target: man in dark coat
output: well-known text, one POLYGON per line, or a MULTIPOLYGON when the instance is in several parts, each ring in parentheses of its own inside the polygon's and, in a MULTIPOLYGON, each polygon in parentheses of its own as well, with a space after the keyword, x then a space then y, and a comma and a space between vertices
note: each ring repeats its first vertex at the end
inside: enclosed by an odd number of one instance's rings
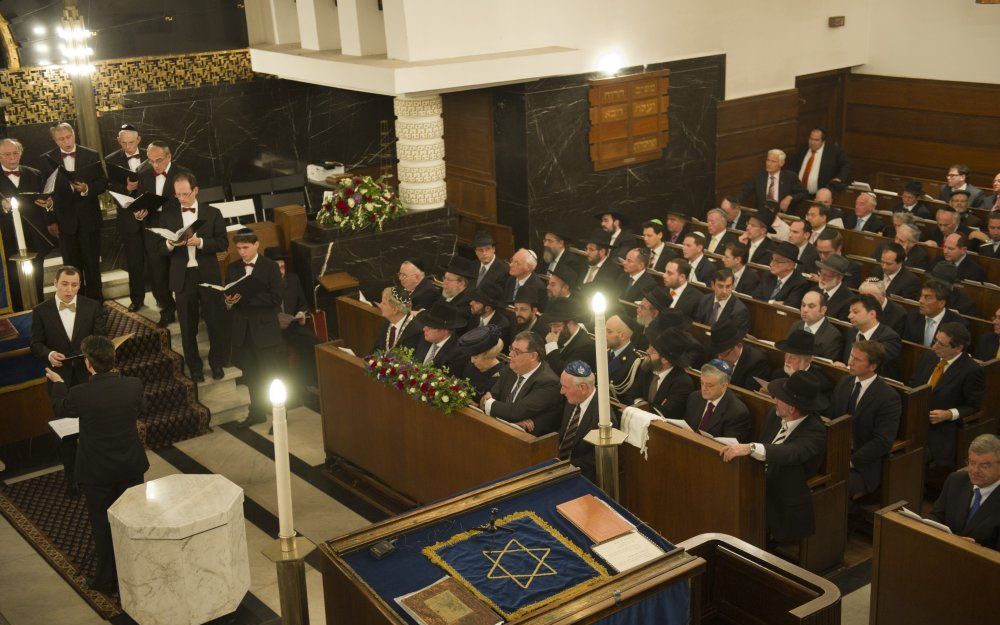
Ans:
MULTIPOLYGON (((558 453, 560 459, 567 460, 580 469, 583 476, 596 483, 596 469, 595 446, 583 440, 587 434, 598 427, 599 417, 595 375, 591 367, 583 361, 569 362, 560 377, 560 392, 566 399, 559 430, 559 442, 558 453)), ((617 425, 617 415, 612 413, 613 425, 617 425)))
POLYGON ((508 367, 503 369, 495 385, 480 400, 480 405, 486 414, 518 425, 528 432, 538 436, 557 431, 559 427, 562 407, 559 378, 543 360, 544 346, 531 331, 526 330, 517 334, 512 342, 508 367))
MULTIPOLYGON (((22 165, 20 161, 24 148, 18 140, 3 137, 0 141, 0 163, 3 173, 0 177, 0 233, 6 258, 0 260, 7 263, 8 269, 15 266, 6 260, 19 253, 14 227, 11 200, 16 198, 28 252, 33 252, 36 256, 31 262, 37 302, 43 300, 44 262, 46 255, 56 246, 57 238, 48 233, 47 216, 44 207, 48 202, 35 195, 21 196, 25 193, 41 193, 45 182, 39 170, 22 165)), ((7 274, 13 311, 21 311, 27 309, 21 297, 18 271, 9 270, 7 274)))
POLYGON ((766 301, 780 302, 793 308, 798 307, 805 292, 810 289, 810 283, 797 271, 798 259, 798 250, 792 243, 782 242, 775 246, 769 261, 770 267, 770 273, 762 278, 754 295, 755 299, 766 301))
POLYGON ((750 197, 755 198, 757 210, 764 209, 768 201, 776 203, 782 212, 788 212, 790 208, 808 195, 808 191, 801 183, 796 173, 783 169, 786 158, 784 151, 772 148, 767 154, 764 171, 758 171, 743 185, 739 199, 744 201, 750 197))
POLYGON ((414 257, 401 263, 397 277, 401 286, 406 290, 410 298, 413 311, 427 310, 436 302, 441 299, 441 291, 425 273, 425 267, 422 261, 414 257))
POLYGON ((815 530, 815 518, 808 480, 819 471, 825 455, 826 435, 825 426, 817 413, 827 405, 818 394, 814 379, 806 373, 796 372, 790 378, 771 381, 767 388, 777 404, 766 415, 759 443, 730 445, 722 450, 722 457, 727 462, 737 457, 748 455, 765 463, 768 535, 771 541, 778 543, 796 542, 813 534, 815 530))
POLYGON ((54 369, 46 369, 46 375, 52 383, 53 410, 58 418, 79 418, 79 445, 76 457, 76 478, 85 498, 97 559, 95 575, 87 581, 91 589, 109 593, 117 587, 117 580, 114 551, 107 510, 128 488, 143 483, 143 476, 149 465, 137 428, 137 420, 145 411, 144 389, 140 378, 120 376, 113 372, 115 361, 115 346, 107 337, 96 335, 86 338, 81 345, 87 370, 93 374, 89 381, 70 388, 54 369))
POLYGON ((810 130, 806 143, 801 145, 794 155, 784 165, 785 169, 794 172, 810 194, 815 194, 820 188, 844 189, 851 180, 851 163, 843 149, 839 146, 828 142, 825 129, 817 127, 810 130))
POLYGON ((481 287, 488 283, 499 283, 502 287, 508 276, 509 266, 507 262, 497 258, 495 243, 491 235, 484 231, 477 231, 473 237, 472 246, 480 265, 477 269, 476 286, 481 287))
POLYGON ((422 325, 416 320, 417 314, 411 311, 409 295, 403 288, 391 286, 383 288, 381 300, 375 304, 384 320, 373 346, 371 352, 387 350, 397 346, 415 349, 422 340, 422 325))
POLYGON ((1000 440, 994 434, 982 434, 974 439, 968 448, 968 470, 958 470, 948 477, 928 518, 947 525, 955 535, 966 537, 985 547, 1000 549, 1000 498, 995 491, 1000 480, 1000 440))
POLYGON ((825 294, 814 289, 806 292, 799 307, 801 318, 790 327, 790 333, 798 330, 802 330, 814 335, 815 355, 834 361, 838 361, 843 357, 844 343, 843 335, 838 327, 833 324, 826 316, 827 310, 825 294))
POLYGON ((429 309, 421 312, 417 318, 422 327, 423 337, 414 351, 414 360, 438 367, 447 367, 452 376, 461 376, 470 360, 460 349, 458 343, 458 331, 465 328, 467 324, 467 318, 453 306, 440 300, 429 309))
POLYGON ((279 292, 281 299, 279 325, 282 329, 282 337, 290 352, 296 355, 299 384, 303 387, 315 387, 317 383, 315 348, 321 342, 307 317, 310 308, 307 302, 298 276, 287 268, 287 256, 280 247, 270 247, 265 250, 265 256, 274 261, 278 266, 281 278, 279 292))
POLYGON ((764 355, 757 347, 742 343, 747 332, 728 320, 714 326, 709 343, 709 357, 718 358, 728 363, 733 368, 730 377, 730 384, 753 391, 758 390, 761 386, 754 378, 769 379, 771 369, 764 355))
POLYGON ((880 266, 872 270, 868 277, 881 278, 886 286, 886 293, 889 297, 893 295, 916 301, 920 297, 921 281, 905 264, 907 257, 906 253, 900 245, 894 242, 886 244, 880 256, 880 266))
POLYGON ((871 295, 860 295, 850 300, 848 318, 852 326, 845 334, 845 345, 843 358, 839 361, 846 364, 851 356, 851 351, 857 341, 876 341, 882 344, 887 355, 879 368, 879 373, 895 380, 899 380, 900 372, 899 357, 902 351, 902 341, 899 335, 888 325, 882 322, 883 309, 877 300, 871 295))
POLYGON ((723 268, 715 274, 711 283, 713 292, 704 295, 694 316, 695 321, 711 326, 722 320, 729 320, 745 331, 749 331, 750 317, 747 307, 740 299, 733 294, 733 275, 731 269, 723 268))
POLYGON ((502 294, 502 286, 494 281, 479 287, 473 287, 468 294, 470 319, 465 331, 470 331, 475 328, 493 325, 497 327, 500 333, 500 337, 503 341, 505 348, 509 347, 513 334, 512 323, 505 309, 506 304, 501 300, 502 294))
POLYGON ((746 406, 728 386, 733 367, 719 359, 714 359, 701 368, 700 389, 693 392, 687 397, 684 418, 693 431, 703 431, 715 437, 733 438, 740 442, 746 442, 751 440, 753 424, 749 411, 746 406))
MULTIPOLYGON (((143 223, 137 219, 131 210, 116 202, 117 209, 116 228, 125 252, 125 257, 129 278, 130 312, 135 312, 142 308, 144 304, 146 281, 145 245, 143 223)), ((135 127, 129 124, 123 124, 115 138, 122 148, 104 157, 109 170, 114 166, 132 172, 135 176, 129 176, 124 184, 109 183, 110 190, 125 195, 138 196, 139 178, 138 172, 144 161, 143 151, 139 148, 141 137, 135 127)))
POLYGON ((669 328, 660 332, 651 328, 646 331, 649 342, 646 359, 641 367, 640 375, 627 397, 632 403, 647 405, 649 410, 671 419, 683 419, 687 398, 694 390, 694 383, 691 377, 685 370, 690 362, 685 351, 687 343, 686 333, 674 328, 669 328))
POLYGON ((657 280, 650 275, 647 270, 649 259, 649 249, 636 247, 626 252, 622 266, 624 271, 617 278, 615 291, 620 299, 631 302, 639 301, 648 289, 657 286, 657 280))
POLYGON ((993 328, 993 332, 980 336, 974 353, 975 358, 981 361, 985 362, 993 359, 1000 358, 1000 307, 993 314, 991 319, 993 328))
POLYGON ((545 351, 546 351, 545 361, 553 371, 562 371, 570 361, 582 360, 594 369, 596 357, 594 341, 583 325, 583 321, 589 316, 578 303, 568 298, 560 298, 551 302, 544 315, 543 321, 548 322, 550 330, 546 337, 545 351))

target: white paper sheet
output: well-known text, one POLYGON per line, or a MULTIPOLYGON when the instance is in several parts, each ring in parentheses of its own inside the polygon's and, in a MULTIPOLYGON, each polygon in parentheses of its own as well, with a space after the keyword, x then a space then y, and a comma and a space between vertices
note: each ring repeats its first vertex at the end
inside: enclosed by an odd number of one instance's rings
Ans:
POLYGON ((62 418, 47 422, 55 433, 61 438, 79 433, 79 418, 62 418))
POLYGON ((624 572, 642 565, 664 554, 663 550, 654 543, 637 531, 634 531, 592 547, 593 551, 618 572, 624 572))

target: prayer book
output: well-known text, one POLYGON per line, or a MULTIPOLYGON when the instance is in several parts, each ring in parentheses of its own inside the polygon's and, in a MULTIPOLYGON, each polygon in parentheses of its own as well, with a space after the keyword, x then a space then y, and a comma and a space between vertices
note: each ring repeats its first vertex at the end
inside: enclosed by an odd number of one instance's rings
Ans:
POLYGON ((257 279, 251 274, 247 274, 225 285, 218 285, 207 283, 200 283, 199 286, 206 287, 223 293, 228 296, 238 294, 243 298, 250 297, 264 289, 264 283, 257 279))
POLYGON ((556 505, 556 510, 595 543, 600 544, 635 530, 635 526, 614 510, 604 501, 590 494, 556 505))
POLYGON ((737 439, 730 437, 716 437, 705 431, 699 429, 699 433, 708 438, 725 445, 732 445, 740 443, 737 439))
POLYGON ((899 512, 906 517, 923 523, 938 529, 949 534, 953 533, 949 527, 936 521, 922 517, 914 512, 904 507, 899 509, 899 512))
POLYGON ((689 424, 685 420, 681 419, 665 419, 667 423, 675 426, 687 431, 693 431, 689 424))
POLYGON ((62 418, 48 422, 53 431, 58 435, 60 439, 79 433, 79 418, 62 418))
POLYGON ((66 170, 62 165, 58 168, 63 170, 68 178, 73 182, 87 182, 95 179, 101 176, 104 172, 102 167, 102 163, 99 161, 82 168, 78 168, 73 171, 66 170))
POLYGON ((433 584, 417 591, 397 597, 394 600, 406 613, 420 625, 501 625, 504 621, 469 590, 447 575, 433 584))
POLYGON ((619 573, 638 567, 661 556, 665 553, 659 546, 637 531, 632 531, 614 539, 592 547, 594 552, 619 573))
POLYGON ((205 223, 203 219, 197 219, 189 226, 184 226, 175 232, 162 228, 147 228, 148 231, 158 234, 169 242, 176 244, 183 243, 195 233, 199 227, 205 223))
POLYGON ((149 212, 153 212, 160 208, 168 199, 167 197, 158 195, 154 193, 146 193, 134 198, 130 196, 112 191, 108 192, 113 198, 122 208, 130 210, 134 213, 144 210, 149 212))
POLYGON ((25 191, 19 191, 15 194, 19 199, 22 205, 22 211, 24 202, 33 204, 35 200, 39 199, 46 200, 54 193, 55 185, 59 169, 57 168, 48 176, 41 192, 25 191))
POLYGON ((133 172, 131 169, 112 164, 108 164, 107 167, 108 177, 111 182, 125 186, 129 180, 136 181, 138 180, 139 176, 138 172, 133 172))

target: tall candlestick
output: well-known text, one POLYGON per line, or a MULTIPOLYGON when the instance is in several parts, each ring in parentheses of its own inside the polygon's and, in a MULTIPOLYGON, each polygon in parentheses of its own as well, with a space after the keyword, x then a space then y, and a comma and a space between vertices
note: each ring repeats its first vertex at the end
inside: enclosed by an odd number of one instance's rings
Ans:
POLYGON ((287 425, 285 403, 287 396, 286 388, 280 379, 275 379, 271 384, 269 393, 273 408, 273 429, 277 494, 279 523, 279 537, 284 551, 291 551, 294 547, 295 530, 294 530, 287 433, 287 425))
POLYGON ((16 240, 18 247, 18 252, 27 250, 24 236, 23 227, 16 197, 12 197, 10 200, 10 204, 14 226, 16 240))
POLYGON ((602 293, 596 292, 592 299, 592 308, 595 314, 595 326, 594 330, 597 371, 597 381, 599 424, 603 432, 611 427, 609 390, 609 379, 605 313, 606 307, 606 301, 602 293))

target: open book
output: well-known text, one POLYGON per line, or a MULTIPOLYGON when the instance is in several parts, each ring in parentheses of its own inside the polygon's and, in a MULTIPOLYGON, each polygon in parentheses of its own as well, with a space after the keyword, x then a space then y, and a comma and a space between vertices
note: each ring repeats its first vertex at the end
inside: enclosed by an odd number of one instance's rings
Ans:
MULTIPOLYGON (((111 339, 115 351, 124 343, 136 335, 134 332, 112 338, 111 339)), ((78 354, 66 357, 63 362, 64 362, 86 358, 83 353, 78 354)))
POLYGON ((146 193, 134 198, 130 196, 112 191, 108 191, 114 200, 124 209, 128 209, 135 213, 144 210, 149 212, 153 212, 160 208, 167 200, 167 197, 158 195, 154 193, 146 193))
POLYGON ((159 235, 169 242, 175 244, 180 244, 184 242, 193 235, 201 225, 205 223, 203 219, 196 219, 190 226, 186 226, 181 228, 175 232, 162 228, 147 228, 147 230, 159 235))
POLYGON ((74 435, 79 433, 79 418, 60 418, 48 422, 50 427, 59 437, 61 439, 67 436, 74 435))
POLYGON ((223 293, 228 296, 238 294, 243 298, 247 298, 261 291, 264 287, 264 283, 257 279, 251 274, 247 274, 225 285, 218 285, 207 283, 200 283, 199 286, 209 288, 223 293))
POLYGON ((107 171, 109 180, 124 187, 129 180, 136 181, 138 180, 139 176, 138 172, 134 172, 130 169, 112 164, 107 164, 107 171))
POLYGON ((27 191, 18 191, 16 195, 22 203, 26 202, 31 203, 38 199, 46 200, 54 193, 57 176, 60 170, 57 168, 47 178, 41 192, 27 191))
POLYGON ((949 527, 936 521, 922 517, 914 512, 904 507, 899 509, 900 514, 906 517, 923 523, 938 529, 949 534, 953 533, 949 527))

